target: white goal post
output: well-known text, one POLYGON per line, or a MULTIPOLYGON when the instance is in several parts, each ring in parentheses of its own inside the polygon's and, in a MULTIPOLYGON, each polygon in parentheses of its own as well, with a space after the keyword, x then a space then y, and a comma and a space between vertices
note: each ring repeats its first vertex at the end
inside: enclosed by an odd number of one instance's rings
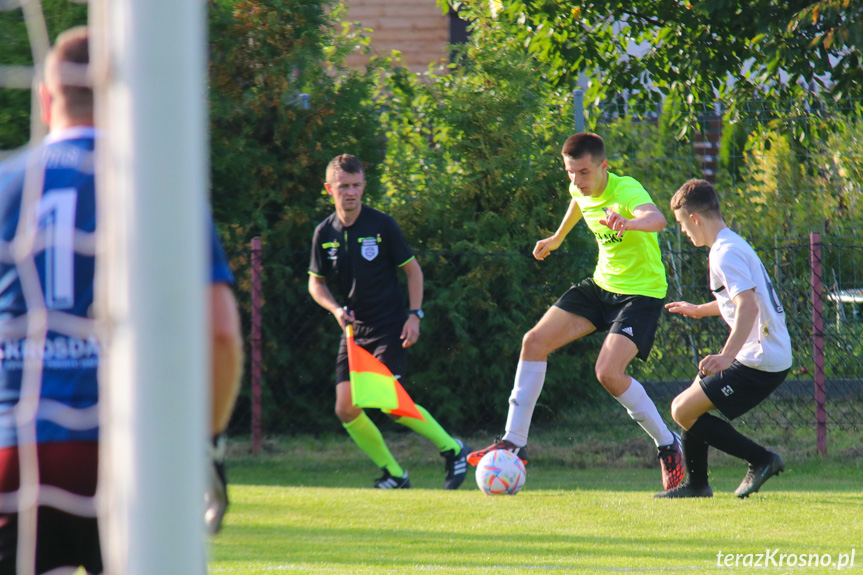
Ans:
POLYGON ((101 132, 97 185, 101 250, 96 295, 107 341, 100 372, 101 438, 99 503, 105 572, 114 575, 196 575, 206 573, 203 509, 209 405, 206 324, 206 293, 209 231, 206 216, 208 173, 206 66, 206 3, 199 0, 93 0, 90 6, 92 71, 96 90, 96 123, 101 132))

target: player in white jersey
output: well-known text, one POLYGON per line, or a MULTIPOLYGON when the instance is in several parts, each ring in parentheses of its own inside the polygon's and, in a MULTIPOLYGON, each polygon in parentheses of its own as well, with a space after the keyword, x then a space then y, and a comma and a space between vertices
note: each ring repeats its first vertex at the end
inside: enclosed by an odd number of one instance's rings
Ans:
POLYGON ((770 395, 786 378, 792 363, 791 341, 785 323, 785 314, 765 268, 748 242, 727 227, 722 217, 717 193, 711 184, 703 180, 690 180, 677 191, 670 202, 676 220, 695 246, 709 246, 710 288, 715 297, 714 301, 699 305, 683 302, 665 304, 668 311, 695 318, 720 315, 732 329, 720 353, 705 356, 699 363, 699 374, 692 385, 675 398, 671 406, 673 419, 685 430, 682 436, 688 479, 675 489, 657 494, 660 498, 709 497, 713 494, 707 476, 707 453, 709 445, 747 461, 750 469, 734 494, 743 499, 758 491, 768 479, 784 470, 783 457, 759 445, 735 430, 731 424, 708 413, 715 408, 731 420, 749 411, 770 395))

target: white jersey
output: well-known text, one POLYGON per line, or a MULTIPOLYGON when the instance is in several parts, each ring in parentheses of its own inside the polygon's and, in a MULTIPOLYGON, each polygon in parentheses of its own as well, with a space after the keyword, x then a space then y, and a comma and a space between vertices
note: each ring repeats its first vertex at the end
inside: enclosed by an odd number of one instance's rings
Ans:
POLYGON ((737 310, 733 300, 740 293, 754 288, 758 309, 758 316, 750 334, 735 359, 748 367, 768 372, 779 372, 792 367, 791 343, 785 322, 785 314, 765 268, 752 247, 741 237, 726 227, 720 231, 709 253, 710 288, 718 302, 721 316, 729 326, 733 326, 737 310))

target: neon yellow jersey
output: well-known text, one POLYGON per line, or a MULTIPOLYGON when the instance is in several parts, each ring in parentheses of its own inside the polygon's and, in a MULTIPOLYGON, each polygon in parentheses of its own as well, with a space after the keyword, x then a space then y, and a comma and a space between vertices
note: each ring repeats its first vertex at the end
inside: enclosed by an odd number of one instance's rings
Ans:
POLYGON ((621 239, 616 233, 598 221, 604 218, 606 209, 610 209, 627 218, 633 218, 633 211, 637 206, 654 203, 648 193, 638 181, 630 177, 621 177, 609 172, 607 186, 600 197, 583 196, 575 184, 570 184, 570 194, 580 207, 587 226, 594 233, 599 249, 598 260, 593 279, 599 287, 613 293, 629 295, 641 295, 664 299, 667 291, 667 283, 656 232, 626 231, 621 239))

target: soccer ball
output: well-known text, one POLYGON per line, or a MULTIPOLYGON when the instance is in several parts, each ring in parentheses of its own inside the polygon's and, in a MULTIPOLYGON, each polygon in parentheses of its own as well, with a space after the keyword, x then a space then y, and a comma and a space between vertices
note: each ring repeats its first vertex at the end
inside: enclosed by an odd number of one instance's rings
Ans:
POLYGON ((526 480, 526 473, 524 464, 518 456, 507 450, 495 450, 486 454, 479 462, 476 472, 476 479, 479 489, 487 495, 516 495, 524 485, 526 480))

